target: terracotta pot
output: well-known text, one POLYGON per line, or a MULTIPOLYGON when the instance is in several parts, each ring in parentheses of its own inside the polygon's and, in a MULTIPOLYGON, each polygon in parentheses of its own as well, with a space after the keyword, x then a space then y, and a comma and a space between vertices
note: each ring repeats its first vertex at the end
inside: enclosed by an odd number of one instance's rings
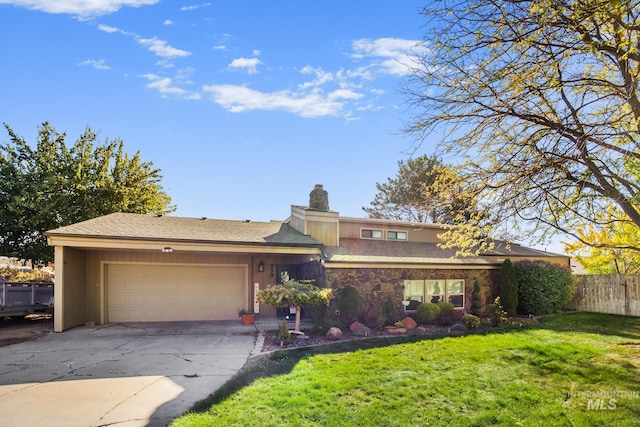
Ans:
POLYGON ((241 316, 243 326, 244 325, 253 325, 255 320, 255 314, 247 314, 241 316))

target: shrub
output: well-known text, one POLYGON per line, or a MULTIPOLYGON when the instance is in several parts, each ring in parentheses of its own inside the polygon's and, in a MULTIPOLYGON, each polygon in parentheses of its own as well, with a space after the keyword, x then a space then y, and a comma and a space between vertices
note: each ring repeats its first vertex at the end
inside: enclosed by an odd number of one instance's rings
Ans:
POLYGON ((470 310, 472 314, 479 317, 482 313, 483 304, 481 291, 481 287, 478 279, 476 278, 473 284, 473 288, 471 296, 471 306, 470 310))
POLYGON ((280 342, 280 345, 285 345, 290 343, 291 339, 291 334, 289 330, 288 324, 286 320, 283 320, 281 323, 278 335, 278 342, 280 342))
POLYGON ((376 326, 380 329, 381 329, 386 325, 387 321, 387 317, 383 314, 379 314, 376 319, 376 326))
POLYGON ((398 318, 397 310, 392 296, 391 295, 387 295, 384 301, 383 306, 383 314, 385 317, 385 322, 390 322, 387 324, 393 324, 398 318))
POLYGON ((516 276, 513 264, 510 259, 506 258, 501 267, 500 278, 500 286, 499 295, 505 312, 510 316, 515 316, 518 305, 518 280, 516 276))
POLYGON ((507 321, 507 314, 504 310, 501 301, 500 297, 497 297, 494 301, 489 307, 489 312, 492 326, 499 326, 507 321))
POLYGON ((481 321, 479 317, 475 315, 471 314, 465 314, 463 318, 463 324, 469 329, 477 329, 480 327, 481 321))
POLYGON ((446 313, 455 311, 455 307, 453 303, 444 301, 440 301, 436 304, 440 307, 441 315, 446 313))
POLYGON ((437 320, 437 323, 442 326, 448 326, 452 325, 456 323, 463 323, 463 318, 464 312, 461 310, 455 310, 451 310, 441 311, 441 313, 437 320))
POLYGON ((437 304, 433 303, 422 303, 417 307, 416 314, 416 319, 418 323, 423 324, 430 324, 434 322, 439 317, 441 310, 437 304))
POLYGON ((337 300, 337 305, 340 310, 340 320, 347 325, 352 323, 357 320, 360 312, 360 300, 358 292, 356 288, 350 285, 346 285, 341 291, 337 300))
POLYGON ((564 267, 544 261, 519 261, 513 264, 519 285, 518 302, 518 312, 522 314, 529 314, 540 315, 560 312, 570 300, 574 291, 575 279, 568 267, 564 267))

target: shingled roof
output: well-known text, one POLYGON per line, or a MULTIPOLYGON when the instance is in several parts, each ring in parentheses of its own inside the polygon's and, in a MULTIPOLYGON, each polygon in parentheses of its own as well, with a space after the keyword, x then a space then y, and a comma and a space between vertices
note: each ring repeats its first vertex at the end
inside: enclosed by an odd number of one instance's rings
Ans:
POLYGON ((455 249, 442 249, 435 243, 371 240, 363 239, 342 238, 340 242, 340 247, 328 247, 325 251, 327 262, 337 262, 379 263, 426 264, 489 265, 499 265, 499 262, 479 257, 455 257, 455 249))
POLYGON ((204 218, 190 218, 167 216, 124 213, 115 213, 88 220, 46 232, 46 236, 54 236, 138 240, 154 240, 211 243, 228 243, 318 247, 323 246, 320 242, 309 236, 301 233, 284 223, 279 221, 263 222, 220 220, 204 218))

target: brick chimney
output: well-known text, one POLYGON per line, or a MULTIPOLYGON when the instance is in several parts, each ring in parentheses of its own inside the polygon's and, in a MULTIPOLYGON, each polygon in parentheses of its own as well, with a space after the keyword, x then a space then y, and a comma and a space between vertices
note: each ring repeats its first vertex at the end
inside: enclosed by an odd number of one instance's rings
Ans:
POLYGON ((309 208, 323 212, 329 212, 328 192, 323 189, 323 185, 320 184, 316 184, 310 194, 309 208))

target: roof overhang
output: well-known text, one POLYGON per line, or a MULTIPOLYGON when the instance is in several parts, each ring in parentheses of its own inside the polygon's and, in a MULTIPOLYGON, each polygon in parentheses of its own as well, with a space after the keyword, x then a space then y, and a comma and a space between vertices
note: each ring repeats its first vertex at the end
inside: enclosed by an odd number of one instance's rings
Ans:
POLYGON ((457 258, 434 258, 412 257, 388 257, 355 255, 335 255, 325 261, 325 268, 386 268, 391 269, 395 268, 422 269, 426 269, 430 268, 437 269, 479 269, 488 270, 499 269, 502 263, 490 260, 457 258))
POLYGON ((208 252, 215 253, 253 253, 276 254, 305 255, 319 255, 321 251, 321 245, 300 245, 265 243, 239 242, 209 242, 169 239, 165 240, 159 239, 143 239, 69 236, 53 235, 49 234, 47 238, 49 246, 60 246, 96 250, 136 250, 161 251, 169 246, 172 251, 208 252))
POLYGON ((451 264, 441 263, 437 264, 421 263, 380 263, 348 262, 343 262, 339 263, 325 263, 325 268, 330 269, 427 269, 450 270, 496 270, 501 267, 497 265, 475 264, 451 264))

